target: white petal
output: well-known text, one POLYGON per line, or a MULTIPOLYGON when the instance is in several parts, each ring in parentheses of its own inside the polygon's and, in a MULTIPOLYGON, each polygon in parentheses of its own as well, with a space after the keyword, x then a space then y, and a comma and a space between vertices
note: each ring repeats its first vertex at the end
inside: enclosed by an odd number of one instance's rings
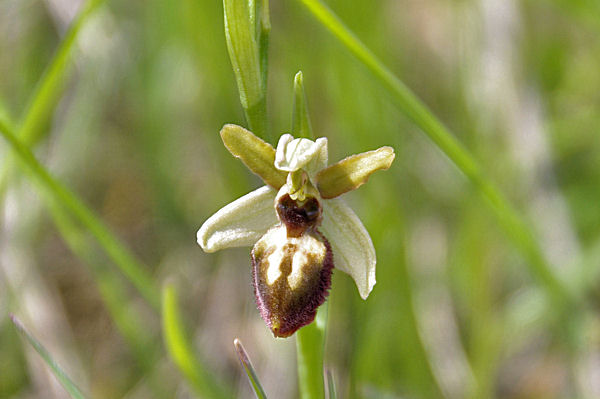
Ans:
POLYGON ((276 153, 275 164, 276 168, 283 171, 292 172, 304 168, 311 175, 317 172, 327 166, 327 138, 319 138, 315 141, 304 138, 294 139, 290 134, 283 134, 279 140, 276 153))
POLYGON ((371 238, 363 225, 357 216, 352 210, 342 199, 323 200, 323 221, 319 230, 325 235, 332 247, 335 267, 348 274, 354 279, 362 299, 366 299, 376 282, 375 277, 376 253, 371 238))
POLYGON ((271 227, 278 223, 278 221, 274 207, 274 200, 277 192, 267 185, 247 194, 227 205, 214 214, 202 225, 197 234, 197 241, 205 252, 212 252, 229 247, 252 246, 271 227))

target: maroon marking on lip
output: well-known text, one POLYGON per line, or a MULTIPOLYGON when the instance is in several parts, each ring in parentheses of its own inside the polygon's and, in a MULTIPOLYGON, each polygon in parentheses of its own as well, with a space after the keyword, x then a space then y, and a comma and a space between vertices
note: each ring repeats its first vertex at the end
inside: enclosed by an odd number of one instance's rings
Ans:
POLYGON ((281 221, 286 225, 289 238, 290 237, 298 237, 304 233, 307 229, 317 227, 320 222, 320 218, 322 211, 319 201, 315 198, 310 198, 303 204, 299 206, 298 202, 292 199, 289 194, 284 194, 279 200, 276 207, 277 212, 281 221))

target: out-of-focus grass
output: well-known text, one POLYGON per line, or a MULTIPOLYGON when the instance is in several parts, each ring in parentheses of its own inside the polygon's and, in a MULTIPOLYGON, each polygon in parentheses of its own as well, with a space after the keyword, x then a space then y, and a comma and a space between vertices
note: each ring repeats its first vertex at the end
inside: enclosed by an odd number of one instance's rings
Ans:
POLYGON ((74 382, 71 379, 60 367, 54 360, 49 352, 45 348, 23 325, 18 319, 11 315, 10 318, 18 331, 35 350, 49 367, 51 371, 72 398, 77 399, 85 399, 84 395, 74 382))
MULTIPOLYGON (((597 372, 599 325, 594 312, 562 329, 516 253, 465 181, 395 108, 391 98, 375 79, 312 19, 298 1, 271 2, 270 71, 268 90, 270 129, 275 136, 292 128, 293 76, 301 68, 314 132, 329 137, 331 162, 349 154, 392 144, 398 154, 393 168, 347 197, 371 233, 378 253, 377 286, 364 303, 347 275, 334 273, 325 363, 336 377, 338 397, 439 397, 438 385, 447 397, 596 397, 600 392, 592 373, 597 372), (563 342, 576 339, 577 353, 568 352, 563 342)), ((252 397, 230 342, 239 336, 253 355, 253 363, 269 397, 296 397, 293 342, 272 340, 253 306, 247 249, 204 255, 195 243, 195 229, 216 209, 260 184, 222 145, 217 133, 225 122, 246 125, 225 43, 221 2, 200 0, 131 2, 110 0, 82 28, 63 95, 47 123, 35 154, 44 166, 81 197, 144 262, 157 287, 168 277, 178 279, 181 315, 194 330, 191 343, 203 354, 204 366, 238 389, 236 396, 252 397)), ((600 231, 600 147, 599 134, 600 45, 594 1, 396 1, 368 2, 332 0, 326 3, 432 110, 473 154, 528 219, 545 255, 563 276, 597 309, 598 267, 595 257, 600 231)), ((158 338, 161 326, 132 288, 107 283, 95 268, 87 268, 63 248, 62 237, 47 214, 32 221, 26 217, 34 212, 28 180, 13 179, 0 218, 0 397, 37 396, 49 383, 19 343, 6 316, 9 309, 36 315, 36 303, 27 299, 27 281, 15 277, 26 264, 58 295, 43 300, 58 302, 75 340, 67 347, 48 347, 52 354, 74 349, 80 356, 91 384, 82 388, 93 397, 161 397, 151 386, 157 381, 189 390, 161 346, 150 360, 155 370, 138 366, 143 344, 135 341, 136 331, 158 338), (10 259, 8 249, 28 248, 22 256, 10 259)), ((64 34, 65 22, 56 4, 73 7, 72 2, 8 1, 0 4, 0 98, 11 120, 18 120, 64 34)), ((34 318, 35 330, 52 333, 52 314, 34 318)), ((1 161, 9 160, 7 145, 0 144, 1 161)), ((87 248, 89 237, 69 242, 87 248)))

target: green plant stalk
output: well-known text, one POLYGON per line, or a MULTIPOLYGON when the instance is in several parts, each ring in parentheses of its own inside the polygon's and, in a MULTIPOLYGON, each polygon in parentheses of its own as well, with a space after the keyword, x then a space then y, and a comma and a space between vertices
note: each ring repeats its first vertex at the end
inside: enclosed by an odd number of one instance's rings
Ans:
POLYGON ((200 397, 213 398, 229 398, 233 396, 221 388, 204 368, 194 353, 192 346, 184 330, 177 299, 177 295, 175 288, 172 284, 167 284, 163 287, 162 296, 162 324, 164 341, 168 352, 171 358, 196 392, 200 397))
POLYGON ((9 315, 12 321, 19 332, 31 345, 46 363, 49 367, 52 373, 66 390, 72 398, 79 399, 85 399, 85 396, 72 380, 53 359, 51 355, 46 349, 24 326, 14 315, 9 315))
POLYGON ((0 120, 0 133, 5 139, 34 179, 44 194, 64 208, 90 231, 118 267, 154 309, 160 309, 159 291, 155 285, 153 280, 146 270, 145 266, 125 247, 121 243, 110 231, 106 225, 74 194, 51 176, 47 171, 37 160, 29 148, 20 141, 4 121, 0 120))
MULTIPOLYGON (((89 0, 81 6, 81 10, 70 26, 59 46, 51 62, 45 70, 32 95, 20 121, 17 136, 24 143, 29 147, 39 140, 44 126, 51 114, 59 99, 64 87, 65 78, 70 68, 70 57, 75 47, 76 41, 82 28, 93 13, 105 0, 89 0)), ((11 157, 6 157, 0 169, 0 202, 4 195, 11 173, 11 157)))
POLYGON ((328 301, 319 308, 314 322, 300 329, 296 333, 298 382, 301 399, 320 399, 324 398, 325 392, 323 370, 323 359, 326 329, 328 314, 328 301))
POLYGON ((343 23, 321 0, 300 0, 313 16, 362 62, 383 84, 392 95, 399 109, 423 131, 433 142, 470 181, 492 209, 500 224, 505 230, 510 238, 526 259, 530 271, 542 285, 555 304, 572 304, 579 300, 554 273, 544 256, 529 226, 500 191, 486 175, 472 156, 414 93, 379 60, 343 23))

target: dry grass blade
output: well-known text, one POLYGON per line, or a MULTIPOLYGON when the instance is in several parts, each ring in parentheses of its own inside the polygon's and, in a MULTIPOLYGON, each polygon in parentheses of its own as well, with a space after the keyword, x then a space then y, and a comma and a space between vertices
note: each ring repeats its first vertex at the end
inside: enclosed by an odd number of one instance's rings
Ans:
POLYGON ((240 340, 236 338, 234 342, 235 349, 241 364, 244 369, 255 394, 258 399, 266 399, 266 395, 261 385, 257 375, 247 354, 240 340))

